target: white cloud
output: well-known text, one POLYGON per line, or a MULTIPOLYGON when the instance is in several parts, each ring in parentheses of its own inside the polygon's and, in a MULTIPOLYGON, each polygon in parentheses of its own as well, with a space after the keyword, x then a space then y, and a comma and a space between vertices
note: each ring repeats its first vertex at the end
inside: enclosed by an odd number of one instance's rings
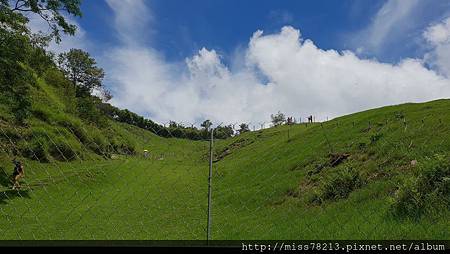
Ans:
POLYGON ((447 18, 447 19, 438 24, 433 25, 428 28, 424 33, 424 37, 431 43, 437 45, 445 43, 450 43, 450 18, 447 18))
MULTIPOLYGON (((379 106, 408 102, 419 102, 450 96, 450 80, 432 70, 425 68, 421 59, 406 59, 395 65, 360 58, 350 51, 342 52, 318 49, 311 40, 304 40, 301 36, 300 31, 290 26, 283 27, 279 33, 265 35, 262 31, 255 32, 246 48, 236 51, 243 53, 229 62, 239 62, 231 69, 224 64, 220 55, 212 49, 202 49, 183 63, 169 63, 156 51, 140 42, 131 41, 125 38, 132 38, 141 28, 133 30, 133 19, 120 18, 124 23, 116 26, 123 43, 118 47, 107 50, 105 60, 109 83, 113 89, 115 97, 112 102, 116 105, 144 114, 161 123, 173 120, 189 123, 197 123, 207 118, 217 123, 228 123, 251 122, 255 124, 269 120, 271 113, 275 113, 279 110, 298 118, 311 114, 317 115, 320 120, 379 106)), ((131 7, 129 2, 116 2, 112 7, 118 17, 122 17, 131 7)), ((146 7, 142 7, 139 11, 148 11, 146 7)), ((151 24, 145 23, 146 30, 151 24)))
POLYGON ((349 51, 341 53, 331 50, 324 51, 316 47, 312 41, 308 40, 302 43, 299 31, 291 27, 284 27, 280 34, 268 35, 264 36, 260 33, 256 33, 251 40, 248 52, 249 59, 261 69, 271 80, 273 84, 273 96, 278 99, 281 109, 289 113, 300 112, 311 112, 316 114, 334 116, 357 111, 373 107, 410 101, 421 101, 450 95, 450 81, 423 67, 420 60, 407 59, 397 65, 385 64, 372 60, 362 60, 349 51))
POLYGON ((151 11, 146 7, 145 1, 139 0, 105 0, 109 6, 115 13, 115 18, 114 22, 116 30, 118 34, 119 39, 124 43, 128 44, 137 45, 144 42, 148 38, 152 31, 147 25, 153 18, 151 11))
POLYGON ((432 25, 427 28, 423 35, 426 40, 428 41, 432 48, 432 51, 426 54, 425 58, 428 63, 436 69, 442 74, 450 78, 450 18, 448 18, 443 21, 437 24, 432 25))
POLYGON ((370 25, 358 33, 352 36, 353 38, 352 44, 356 47, 361 54, 376 54, 392 41, 404 36, 406 36, 410 28, 414 27, 414 19, 418 19, 418 15, 416 12, 421 3, 419 0, 388 0, 378 11, 371 21, 370 25))

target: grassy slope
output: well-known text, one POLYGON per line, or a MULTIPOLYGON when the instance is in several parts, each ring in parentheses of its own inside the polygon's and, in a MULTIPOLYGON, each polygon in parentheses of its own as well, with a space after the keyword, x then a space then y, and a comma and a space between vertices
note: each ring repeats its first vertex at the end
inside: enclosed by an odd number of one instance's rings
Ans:
POLYGON ((287 139, 288 126, 255 133, 250 133, 236 139, 253 139, 255 142, 233 153, 217 164, 215 187, 215 219, 214 235, 218 238, 250 239, 248 238, 320 239, 418 239, 431 238, 448 239, 450 235, 450 213, 445 211, 432 217, 426 217, 417 222, 407 221, 400 221, 388 215, 389 200, 399 182, 412 171, 411 160, 416 160, 420 163, 428 156, 439 153, 449 156, 450 142, 447 138, 450 130, 447 124, 450 120, 449 110, 450 101, 442 100, 423 104, 408 104, 377 109, 339 118, 329 122, 311 127, 299 126, 291 127, 291 141, 287 139), (314 187, 308 180, 307 173, 326 158, 331 149, 335 152, 345 152, 351 155, 347 161, 335 168, 327 167, 311 179, 319 181, 334 172, 350 166, 356 169, 369 180, 366 185, 350 194, 349 198, 336 201, 328 201, 319 206, 310 204, 306 199, 314 187), (402 114, 406 117, 407 126, 405 130, 403 121, 395 117, 402 114), (371 142, 371 137, 379 136, 377 141, 371 142), (373 128, 367 131, 369 120, 373 128), (364 148, 360 147, 361 142, 365 144, 364 148))
MULTIPOLYGON (((179 208, 183 209, 185 200, 193 199, 191 193, 184 193, 184 188, 196 182, 193 178, 197 176, 198 158, 203 158, 203 154, 199 154, 207 144, 185 140, 160 138, 152 133, 133 126, 108 120, 106 127, 97 127, 84 122, 74 114, 73 96, 57 84, 51 85, 39 78, 36 85, 31 88, 33 115, 28 122, 28 126, 18 126, 13 124, 13 117, 7 105, 1 105, 0 112, 0 239, 55 239, 148 238, 149 234, 146 230, 162 223, 158 217, 152 217, 147 214, 164 212, 175 216, 183 216, 186 221, 186 231, 192 234, 192 230, 188 227, 196 217, 181 213, 179 208), (11 159, 18 156, 25 164, 26 175, 23 192, 11 191, 8 177, 12 169, 11 159), (102 152, 112 143, 132 145, 138 154, 134 156, 120 155, 120 151, 112 151, 115 160, 105 160, 102 156, 102 152), (37 154, 37 147, 45 147, 51 154, 49 163, 39 163, 34 156, 26 155, 26 148, 33 147, 31 154, 37 154), (151 159, 144 161, 136 159, 143 149, 151 149, 151 159), (83 133, 83 141, 66 123, 77 127, 76 130, 83 133), (73 156, 67 158, 67 152, 61 152, 62 146, 74 151, 73 156), (162 178, 167 185, 161 186, 162 178), (165 198, 176 202, 164 201, 165 198)), ((169 238, 165 231, 151 235, 155 238, 169 238)), ((182 238, 183 232, 178 225, 171 225, 179 231, 174 237, 182 238)), ((202 193, 195 188, 192 193, 202 193)), ((190 214, 190 208, 185 211, 190 214)))
MULTIPOLYGON (((436 216, 426 217, 417 222, 393 219, 388 215, 389 199, 397 184, 412 171, 411 160, 423 161, 425 157, 439 152, 449 156, 450 144, 448 140, 450 115, 448 111, 450 101, 443 100, 422 104, 410 104, 381 108, 339 118, 326 123, 307 127, 303 125, 285 126, 249 133, 216 143, 216 154, 219 158, 228 147, 232 152, 214 164, 213 193, 213 239, 276 239, 416 239, 433 238, 446 239, 450 237, 450 213, 444 211, 436 216), (355 168, 368 179, 367 184, 351 193, 348 198, 317 205, 310 204, 307 199, 314 190, 316 183, 334 172, 350 166, 355 168), (335 152, 345 152, 352 155, 338 167, 326 167, 312 178, 306 175, 326 159, 331 148, 335 152), (407 125, 405 129, 399 114, 406 117, 407 125), (365 131, 370 120, 372 129, 365 131)), ((22 192, 2 191, 0 198, 0 226, 2 239, 205 239, 208 166, 206 156, 208 143, 159 138, 148 132, 129 126, 111 122, 111 129, 136 143, 139 149, 150 147, 152 155, 148 160, 137 156, 120 157, 115 160, 101 160, 82 143, 79 150, 86 151, 83 159, 67 163, 52 162, 45 164, 27 161, 27 182, 32 187, 22 192)), ((3 155, 0 159, 0 167, 10 171, 10 157, 3 155)))

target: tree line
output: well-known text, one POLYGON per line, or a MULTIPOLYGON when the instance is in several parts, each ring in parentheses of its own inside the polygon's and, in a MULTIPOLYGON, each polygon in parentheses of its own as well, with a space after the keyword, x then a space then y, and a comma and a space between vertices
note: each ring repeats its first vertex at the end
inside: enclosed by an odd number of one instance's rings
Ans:
MULTIPOLYGON (((205 120, 201 125, 202 128, 198 128, 194 126, 188 126, 172 121, 166 126, 156 123, 153 121, 130 111, 126 109, 120 109, 108 103, 99 103, 99 109, 110 118, 116 121, 126 123, 152 132, 160 136, 170 138, 170 137, 191 139, 194 140, 202 140, 209 139, 212 124, 209 120, 205 120)), ((214 138, 223 139, 230 137, 234 135, 234 131, 231 125, 219 126, 214 129, 214 138)))

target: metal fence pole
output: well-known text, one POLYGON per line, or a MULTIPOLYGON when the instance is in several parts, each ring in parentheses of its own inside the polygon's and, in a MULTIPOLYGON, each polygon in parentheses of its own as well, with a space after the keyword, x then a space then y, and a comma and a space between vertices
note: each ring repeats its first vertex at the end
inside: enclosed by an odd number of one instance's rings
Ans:
POLYGON ((209 241, 211 236, 211 207, 212 195, 211 188, 212 176, 213 156, 213 147, 214 129, 211 129, 210 145, 209 150, 210 150, 209 167, 208 187, 208 210, 207 229, 207 241, 209 241))

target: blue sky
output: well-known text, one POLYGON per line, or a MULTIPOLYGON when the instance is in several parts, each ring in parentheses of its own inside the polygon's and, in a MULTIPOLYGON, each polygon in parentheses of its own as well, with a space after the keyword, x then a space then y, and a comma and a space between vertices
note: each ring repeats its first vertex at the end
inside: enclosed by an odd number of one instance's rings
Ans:
POLYGON ((86 1, 82 4, 83 18, 74 20, 80 28, 77 36, 68 38, 60 45, 50 46, 57 53, 73 47, 85 49, 95 56, 106 72, 105 86, 112 90, 114 95, 113 104, 123 108, 128 108, 162 123, 172 120, 196 123, 208 118, 218 122, 232 122, 267 121, 271 113, 281 111, 297 117, 314 114, 323 119, 390 104, 425 101, 450 96, 450 0, 393 0, 373 1, 351 0, 280 1, 270 0, 104 0, 86 1))
MULTIPOLYGON (((237 47, 241 47, 248 43, 249 35, 259 29, 269 33, 277 31, 283 26, 290 25, 301 29, 303 37, 311 39, 322 49, 355 50, 360 46, 364 46, 365 42, 361 41, 354 43, 351 38, 369 26, 374 17, 386 1, 336 0, 299 1, 291 0, 280 1, 268 0, 249 1, 233 0, 192 0, 188 1, 174 0, 150 0, 145 3, 152 8, 153 21, 151 31, 141 31, 152 34, 152 39, 147 39, 152 46, 164 54, 167 59, 175 61, 189 57, 203 47, 212 48, 224 55, 232 54, 237 47)), ((413 39, 426 28, 429 23, 438 21, 450 11, 450 2, 445 0, 427 0, 413 20, 409 20, 411 27, 403 33, 395 34, 393 40, 388 42, 382 50, 375 52, 370 52, 364 57, 375 57, 381 61, 394 62, 406 57, 416 57, 423 53, 423 48, 413 39)), ((114 14, 105 1, 84 1, 82 7, 84 15, 79 24, 87 31, 89 39, 101 45, 114 45, 117 41, 111 19, 114 14)))

